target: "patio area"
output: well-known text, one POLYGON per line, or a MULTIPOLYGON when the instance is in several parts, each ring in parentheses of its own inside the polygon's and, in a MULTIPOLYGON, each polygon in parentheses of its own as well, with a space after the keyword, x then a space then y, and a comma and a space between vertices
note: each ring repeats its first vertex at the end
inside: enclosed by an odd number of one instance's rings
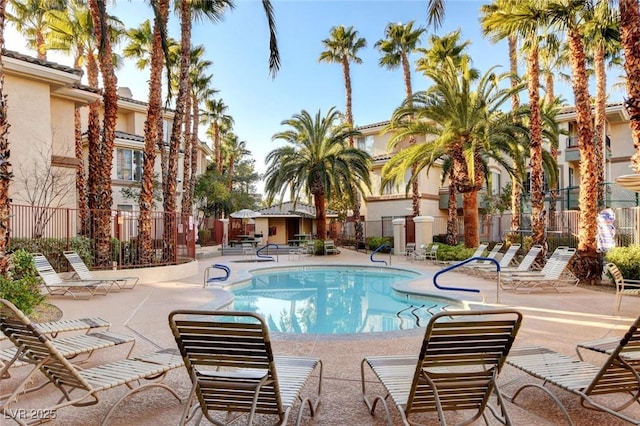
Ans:
MULTIPOLYGON (((168 313, 175 309, 195 309, 225 304, 229 299, 227 293, 210 288, 202 290, 203 270, 214 263, 228 264, 231 268, 230 282, 246 276, 249 270, 267 267, 307 264, 328 264, 381 265, 371 263, 368 254, 342 249, 338 256, 324 257, 304 256, 301 261, 290 261, 287 256, 280 255, 277 263, 229 263, 239 257, 217 257, 199 261, 199 274, 177 281, 138 285, 134 290, 95 297, 91 300, 73 300, 68 297, 52 297, 48 300, 63 310, 65 319, 98 316, 112 322, 110 330, 135 336, 137 340, 133 355, 163 348, 174 348, 175 344, 167 322, 168 313)), ((481 289, 486 305, 515 307, 524 314, 524 322, 514 345, 541 345, 573 357, 576 343, 609 336, 621 335, 640 313, 638 299, 625 297, 619 314, 613 314, 614 292, 577 287, 572 293, 533 292, 528 294, 500 291, 501 304, 497 305, 497 282, 454 272, 441 275, 439 284, 481 289)), ((418 354, 424 331, 420 329, 412 332, 352 335, 346 336, 272 334, 274 353, 281 354, 319 357, 324 363, 323 399, 316 417, 310 418, 307 411, 303 424, 318 425, 385 425, 387 420, 379 406, 374 418, 369 414, 361 398, 360 381, 360 362, 365 355, 418 354)), ((136 395, 124 403, 109 424, 177 425, 183 407, 165 392, 151 389, 136 395)), ((565 424, 560 411, 542 391, 526 390, 518 399, 525 408, 508 403, 509 414, 515 425, 546 425, 565 424)), ((100 393, 101 403, 83 408, 68 407, 59 411, 53 424, 76 425, 97 424, 117 399, 125 393, 124 387, 100 393)), ((573 394, 554 388, 554 392, 567 408, 576 425, 619 425, 628 424, 611 415, 584 409, 573 394)), ((534 378, 506 364, 499 379, 502 391, 510 395, 522 383, 537 382, 534 378)), ((429 261, 409 262, 405 256, 392 256, 392 266, 433 273, 442 267, 429 261)), ((191 387, 185 368, 170 372, 166 382, 185 397, 191 387)), ((84 367, 125 357, 125 349, 116 347, 97 352, 84 367)), ((6 393, 21 376, 23 367, 11 370, 13 378, 0 381, 1 393, 6 393)), ((50 394, 41 391, 24 399, 30 406, 42 407, 50 394)), ((472 293, 446 292, 447 296, 469 301, 473 305, 482 303, 482 298, 472 293)), ((438 293, 429 280, 412 284, 412 290, 438 293)), ((604 361, 605 356, 594 353, 586 360, 598 365, 604 361)), ((635 405, 624 411, 640 419, 640 405, 635 405)), ((367 386, 370 391, 382 392, 382 387, 373 381, 367 386)), ((427 424, 438 424, 437 416, 423 416, 427 424)), ((311 392, 317 380, 314 376, 304 392, 311 392)), ((259 418, 257 424, 269 424, 272 418, 259 418)), ((454 423, 462 418, 449 414, 448 421, 454 423)), ((295 406, 289 421, 291 425, 299 407, 295 406)), ((395 424, 400 424, 400 418, 393 408, 395 424)), ((499 423, 488 414, 491 425, 499 423)))

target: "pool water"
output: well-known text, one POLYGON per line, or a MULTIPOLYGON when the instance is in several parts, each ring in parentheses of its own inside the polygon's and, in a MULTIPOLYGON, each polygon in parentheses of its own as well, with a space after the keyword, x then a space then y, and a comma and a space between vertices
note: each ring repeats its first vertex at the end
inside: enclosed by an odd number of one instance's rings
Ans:
POLYGON ((393 290, 394 284, 420 277, 417 273, 398 269, 339 267, 326 268, 310 267, 273 269, 266 272, 254 271, 251 281, 228 288, 234 295, 234 310, 257 312, 264 316, 272 332, 323 334, 364 333, 393 331, 410 329, 426 325, 431 316, 450 305, 448 300, 415 298, 410 300, 407 295, 393 290))

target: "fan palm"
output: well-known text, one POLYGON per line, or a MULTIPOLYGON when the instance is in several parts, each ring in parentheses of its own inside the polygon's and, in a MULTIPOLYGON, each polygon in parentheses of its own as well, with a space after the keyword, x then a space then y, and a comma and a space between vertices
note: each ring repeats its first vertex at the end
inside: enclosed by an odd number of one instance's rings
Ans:
POLYGON ((38 59, 46 60, 47 56, 47 52, 46 35, 49 29, 47 21, 45 17, 48 11, 57 10, 64 10, 67 2, 63 0, 10 0, 9 2, 12 7, 13 13, 6 13, 6 19, 14 24, 19 32, 21 32, 27 41, 29 47, 36 51, 38 59))
MULTIPOLYGON (((413 93, 411 81, 411 72, 409 60, 409 55, 415 51, 425 30, 419 27, 414 30, 413 27, 414 22, 410 21, 407 25, 390 23, 386 28, 385 33, 386 39, 379 40, 375 45, 380 51, 382 55, 380 61, 380 65, 392 69, 402 67, 405 90, 405 97, 410 98, 413 93)), ((412 202, 413 216, 419 216, 420 212, 419 197, 419 183, 417 179, 412 179, 412 202)), ((409 139, 409 145, 415 144, 416 140, 414 136, 409 139)), ((412 175, 416 171, 412 169, 412 175)))
POLYGON ((370 188, 370 180, 369 167, 372 159, 368 153, 348 145, 349 138, 359 134, 347 123, 340 122, 340 113, 332 107, 323 118, 320 111, 313 117, 305 110, 282 123, 290 128, 274 135, 272 139, 285 141, 287 145, 272 151, 266 156, 267 170, 265 177, 265 187, 268 203, 272 203, 276 195, 284 196, 288 192, 294 203, 304 196, 311 195, 315 204, 318 237, 323 238, 326 233, 326 201, 335 197, 345 197, 352 201, 356 198, 354 187, 359 191, 370 188))

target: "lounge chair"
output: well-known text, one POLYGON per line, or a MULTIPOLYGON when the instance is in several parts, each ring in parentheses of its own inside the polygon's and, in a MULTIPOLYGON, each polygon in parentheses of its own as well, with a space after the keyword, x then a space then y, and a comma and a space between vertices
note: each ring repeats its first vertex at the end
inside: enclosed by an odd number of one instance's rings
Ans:
POLYGON ((119 289, 133 289, 139 281, 139 277, 120 277, 100 279, 93 276, 92 272, 88 268, 80 256, 74 251, 65 251, 63 254, 69 262, 74 271, 76 276, 81 280, 85 281, 98 280, 102 280, 113 281, 119 289))
POLYGON ((36 269, 43 282, 43 286, 50 295, 63 295, 70 294, 74 299, 83 298, 89 298, 96 294, 107 295, 111 289, 114 283, 112 282, 97 280, 62 280, 43 254, 39 253, 32 253, 36 269), (81 295, 86 297, 81 297, 80 292, 85 292, 81 295))
POLYGON ((620 310, 622 298, 624 296, 640 296, 640 281, 625 279, 617 266, 613 263, 606 263, 606 269, 610 274, 616 286, 616 295, 614 305, 616 313, 620 310))
POLYGON ((324 243, 324 249, 325 255, 334 254, 339 254, 339 251, 335 245, 334 241, 332 240, 325 240, 324 243))
POLYGON ((404 250, 398 252, 397 254, 403 256, 412 256, 412 254, 416 249, 416 243, 407 243, 405 246, 404 250))
MULTIPOLYGON (((500 270, 508 268, 511 264, 516 255, 520 248, 520 244, 511 244, 500 260, 499 262, 500 270)), ((492 262, 490 263, 486 263, 476 264, 465 271, 474 274, 484 274, 496 271, 496 265, 492 262)))
MULTIPOLYGON (((466 272, 471 271, 478 266, 485 266, 492 265, 495 269, 495 264, 492 262, 477 259, 469 262, 458 268, 458 271, 466 272)), ((484 257, 490 259, 495 259, 502 248, 504 244, 502 243, 496 243, 489 252, 486 256, 481 255, 475 256, 478 252, 483 253, 485 250, 481 252, 480 249, 482 245, 479 246, 476 251, 472 257, 484 257)), ((488 245, 484 246, 488 248, 488 245)))
POLYGON ((262 317, 254 313, 226 311, 201 311, 179 310, 169 314, 169 323, 192 383, 192 387, 179 424, 183 425, 197 414, 199 418, 203 415, 211 422, 217 425, 229 424, 236 420, 230 413, 248 414, 248 425, 252 425, 255 414, 274 415, 278 417, 278 424, 286 424, 291 410, 296 401, 301 401, 296 424, 300 423, 306 403, 313 417, 319 404, 322 385, 322 362, 314 358, 273 355, 267 325, 262 317), (310 399, 302 399, 300 393, 317 366, 319 370, 318 387, 315 403, 310 399), (223 423, 217 418, 216 411, 229 414, 223 423))
POLYGON ((418 248, 413 251, 411 255, 411 260, 424 260, 426 259, 426 255, 428 251, 427 246, 426 244, 421 244, 418 248))
POLYGON ((249 260, 254 259, 257 255, 256 248, 250 243, 242 243, 242 249, 243 259, 245 260, 249 260))
POLYGON ((437 255, 439 247, 439 245, 437 244, 431 244, 430 248, 429 249, 425 254, 425 260, 433 260, 431 261, 437 262, 437 255))
POLYGON ((561 410, 569 424, 572 424, 569 414, 559 399, 545 385, 549 383, 574 394, 580 397, 581 405, 586 408, 606 412, 633 424, 640 424, 640 419, 631 417, 621 411, 640 400, 640 378, 637 367, 637 359, 635 364, 624 357, 627 346, 640 340, 640 317, 633 324, 614 348, 602 366, 596 366, 539 346, 514 348, 507 359, 507 363, 545 382, 541 385, 536 383, 524 384, 509 398, 513 403, 523 390, 530 387, 538 388, 547 393, 561 410), (618 395, 613 406, 598 397, 603 395, 618 395))
MULTIPOLYGON (((500 265, 500 273, 505 274, 518 274, 530 272, 531 267, 535 261, 542 250, 542 246, 538 244, 534 244, 529 250, 520 263, 516 266, 504 266, 500 265)), ((494 264, 492 270, 490 266, 483 267, 484 271, 481 275, 492 277, 496 275, 495 266, 494 264)))
POLYGON ((432 317, 427 326, 419 355, 397 356, 374 356, 364 358, 361 364, 361 378, 363 399, 369 411, 373 416, 378 402, 384 406, 389 426, 393 425, 387 401, 392 401, 399 411, 404 425, 416 424, 409 419, 413 414, 436 412, 441 424, 445 424, 445 411, 475 410, 472 416, 461 424, 469 424, 482 415, 488 423, 485 413, 485 407, 504 424, 511 424, 497 385, 497 377, 505 361, 522 321, 522 315, 516 310, 487 310, 483 311, 459 311, 441 312, 432 317), (365 373, 368 365, 385 389, 385 393, 371 401, 367 395, 365 385, 368 380, 365 373), (488 404, 492 392, 496 396, 500 412, 488 404))
POLYGON ((552 289, 558 292, 565 292, 572 291, 578 283, 578 279, 565 269, 576 251, 576 248, 564 248, 555 252, 555 258, 550 258, 542 270, 538 273, 533 272, 520 274, 507 275, 502 278, 500 283, 502 288, 508 290, 513 290, 519 292, 530 292, 535 289, 552 289))
MULTIPOLYGON (((95 329, 102 328, 108 330, 111 325, 110 322, 98 317, 92 317, 88 318, 68 319, 39 323, 32 324, 37 328, 40 333, 50 335, 55 338, 59 333, 75 331, 84 331, 88 332, 95 329)), ((0 333, 0 341, 7 337, 0 333)))
MULTIPOLYGON (((103 419, 102 424, 106 423, 108 419, 122 401, 133 394, 150 387, 161 387, 167 390, 179 400, 179 396, 170 388, 159 381, 144 384, 133 388, 132 383, 145 379, 162 379, 167 372, 182 365, 182 360, 175 350, 171 351, 163 350, 85 369, 80 369, 73 365, 58 348, 56 343, 38 331, 26 316, 9 302, 3 302, 0 306, 0 329, 21 352, 25 359, 35 367, 20 383, 11 390, 11 394, 0 400, 0 412, 6 413, 52 413, 70 405, 81 407, 98 403, 101 391, 125 385, 130 389, 111 407, 103 419), (42 372, 52 386, 61 392, 60 398, 50 406, 25 409, 20 407, 21 397, 26 391, 41 389, 25 389, 36 371, 42 372)), ((15 418, 16 423, 22 419, 15 418)), ((34 418, 30 420, 46 420, 34 418)))

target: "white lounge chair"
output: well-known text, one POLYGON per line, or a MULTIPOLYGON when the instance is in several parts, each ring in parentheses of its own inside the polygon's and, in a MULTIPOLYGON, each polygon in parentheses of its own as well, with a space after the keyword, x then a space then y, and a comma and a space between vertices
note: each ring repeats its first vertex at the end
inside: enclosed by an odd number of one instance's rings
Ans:
POLYGON ((139 277, 119 277, 103 279, 94 277, 92 273, 88 268, 80 256, 74 251, 65 251, 63 254, 69 262, 74 271, 76 276, 81 280, 85 281, 98 280, 102 280, 113 281, 119 289, 133 289, 139 281, 139 277))
POLYGON ((89 298, 96 294, 107 295, 114 284, 113 281, 91 280, 62 280, 43 254, 39 253, 32 253, 36 269, 43 282, 43 286, 50 295, 63 295, 70 294, 74 299, 81 298, 89 298))

